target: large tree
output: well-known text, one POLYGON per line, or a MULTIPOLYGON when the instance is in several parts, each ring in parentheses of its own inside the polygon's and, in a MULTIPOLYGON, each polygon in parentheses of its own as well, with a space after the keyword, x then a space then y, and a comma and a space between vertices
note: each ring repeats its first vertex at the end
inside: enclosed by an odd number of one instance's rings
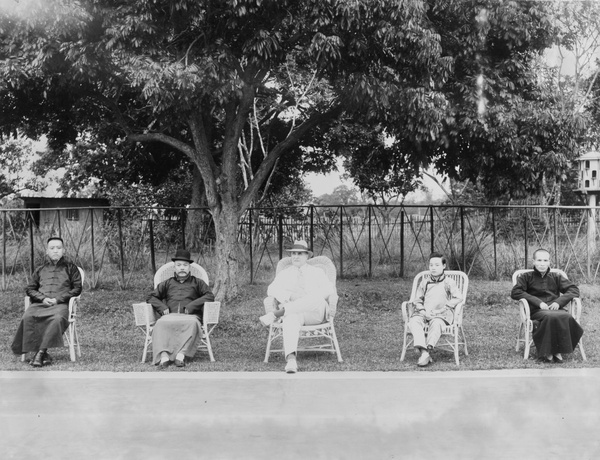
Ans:
POLYGON ((481 74, 515 78, 510 93, 530 90, 522 77, 531 59, 545 47, 551 36, 543 3, 537 2, 382 0, 129 0, 22 0, 2 19, 0 51, 2 66, 0 129, 7 132, 19 129, 34 137, 45 132, 56 151, 75 141, 78 134, 91 129, 105 142, 161 143, 189 158, 200 174, 205 198, 216 225, 218 266, 215 275, 217 296, 236 295, 238 264, 236 239, 239 217, 256 200, 278 164, 284 163, 300 150, 306 162, 326 162, 331 153, 321 142, 332 123, 342 116, 379 129, 402 143, 405 164, 413 166, 435 159, 439 167, 452 170, 465 165, 465 158, 484 145, 470 145, 486 136, 471 137, 476 112, 467 120, 457 108, 461 103, 476 104, 476 75, 481 74))

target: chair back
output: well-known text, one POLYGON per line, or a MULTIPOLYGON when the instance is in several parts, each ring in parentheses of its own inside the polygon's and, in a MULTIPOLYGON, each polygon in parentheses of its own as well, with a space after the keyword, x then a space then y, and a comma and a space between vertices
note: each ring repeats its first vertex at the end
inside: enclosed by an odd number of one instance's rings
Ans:
MULTIPOLYGON (((335 291, 337 295, 336 280, 337 275, 335 266, 329 258, 325 256, 319 256, 308 259, 307 264, 322 269, 334 287, 335 291)), ((278 262, 276 269, 276 274, 292 265, 292 257, 285 257, 278 262)))
MULTIPOLYGON (((174 276, 174 262, 168 262, 162 266, 158 269, 154 276, 154 286, 155 288, 162 282, 174 276)), ((202 279, 208 286, 209 280, 207 273, 204 268, 196 263, 190 263, 190 273, 197 278, 202 279)))
MULTIPOLYGON (((468 289, 469 280, 467 274, 461 271, 455 270, 445 270, 444 273, 446 276, 454 280, 457 286, 462 298, 462 302, 465 303, 468 289)), ((410 301, 414 301, 416 298, 416 294, 418 287, 422 281, 424 277, 430 273, 429 271, 422 271, 415 276, 410 297, 410 301)))
POLYGON ((80 273, 82 285, 82 287, 85 279, 85 274, 84 270, 81 267, 77 267, 80 273))
MULTIPOLYGON (((515 271, 512 276, 512 282, 513 286, 516 285, 517 280, 520 275, 524 273, 532 272, 534 270, 532 269, 522 269, 515 271)), ((557 273, 568 279, 567 274, 562 270, 554 268, 553 268, 549 271, 552 273, 557 273)))

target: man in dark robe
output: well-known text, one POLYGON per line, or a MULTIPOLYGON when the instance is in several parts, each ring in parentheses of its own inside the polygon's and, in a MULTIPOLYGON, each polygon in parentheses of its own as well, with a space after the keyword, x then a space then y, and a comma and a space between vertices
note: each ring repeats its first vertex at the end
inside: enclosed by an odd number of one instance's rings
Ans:
POLYGON ((549 362, 563 363, 562 353, 572 353, 583 334, 583 329, 565 308, 573 298, 579 297, 579 290, 577 286, 565 277, 558 273, 552 273, 550 267, 550 255, 548 251, 543 249, 537 249, 534 254, 534 266, 533 271, 520 274, 510 296, 515 300, 526 299, 530 308, 530 318, 535 324, 532 337, 536 347, 539 360, 549 362))
POLYGON ((64 258, 65 249, 63 240, 59 237, 50 237, 47 242, 47 252, 48 260, 33 273, 31 281, 26 288, 26 293, 32 303, 26 310, 19 325, 11 347, 13 352, 18 355, 29 352, 34 353, 30 363, 33 367, 40 367, 51 363, 51 359, 47 352, 48 348, 63 347, 63 334, 68 327, 68 305, 71 298, 79 295, 82 290, 82 282, 81 275, 77 266, 64 258))

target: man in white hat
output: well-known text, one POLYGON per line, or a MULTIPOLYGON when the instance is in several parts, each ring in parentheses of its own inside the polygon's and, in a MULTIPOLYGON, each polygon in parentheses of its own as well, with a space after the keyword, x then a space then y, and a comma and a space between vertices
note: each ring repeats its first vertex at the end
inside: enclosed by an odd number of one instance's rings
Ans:
POLYGON ((292 265, 279 272, 273 282, 269 285, 267 294, 275 298, 279 304, 278 309, 260 317, 260 321, 266 326, 270 326, 274 321, 281 319, 283 336, 284 352, 286 359, 285 372, 290 373, 296 373, 298 369, 296 358, 298 341, 301 326, 320 324, 324 322, 327 305, 327 299, 331 294, 335 293, 335 289, 324 272, 319 268, 306 263, 312 255, 305 240, 294 241, 294 246, 287 250, 290 254, 292 259, 292 265))

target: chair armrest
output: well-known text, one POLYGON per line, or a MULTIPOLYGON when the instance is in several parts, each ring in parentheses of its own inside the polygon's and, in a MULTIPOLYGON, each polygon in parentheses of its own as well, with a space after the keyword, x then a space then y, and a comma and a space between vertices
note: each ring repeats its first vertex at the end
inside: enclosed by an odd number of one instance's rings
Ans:
POLYGON ((270 296, 265 298, 263 304, 264 302, 265 313, 274 312, 277 308, 277 300, 273 297, 270 296))
POLYGON ((24 310, 27 310, 29 307, 31 303, 30 297, 29 296, 25 296, 24 299, 24 310))
POLYGON ((525 299, 520 299, 519 302, 519 309, 521 317, 521 322, 525 322, 530 319, 530 308, 527 300, 525 299))
POLYGON ((203 325, 214 324, 218 324, 221 304, 221 302, 217 301, 213 301, 209 302, 205 302, 203 308, 203 325))
POLYGON ((80 297, 81 296, 76 296, 69 299, 68 310, 69 308, 69 319, 68 317, 69 322, 74 322, 77 315, 77 309, 79 305, 80 297))
POLYGON ((136 326, 144 326, 148 327, 154 324, 156 320, 153 309, 151 304, 144 302, 140 303, 136 303, 132 304, 136 326))
POLYGON ((332 319, 335 317, 337 310, 337 306, 339 299, 339 295, 337 294, 330 294, 329 298, 328 299, 328 305, 326 311, 326 318, 327 320, 332 319))
POLYGON ((454 308, 454 319, 453 323, 456 325, 460 326, 462 325, 465 302, 461 300, 454 308))
POLYGON ((414 305, 413 300, 408 300, 410 301, 403 301, 401 305, 401 310, 403 319, 406 324, 414 312, 414 305))
POLYGON ((580 320, 580 319, 582 311, 582 306, 581 299, 579 298, 576 298, 572 299, 569 305, 569 309, 570 313, 579 324, 580 320))

